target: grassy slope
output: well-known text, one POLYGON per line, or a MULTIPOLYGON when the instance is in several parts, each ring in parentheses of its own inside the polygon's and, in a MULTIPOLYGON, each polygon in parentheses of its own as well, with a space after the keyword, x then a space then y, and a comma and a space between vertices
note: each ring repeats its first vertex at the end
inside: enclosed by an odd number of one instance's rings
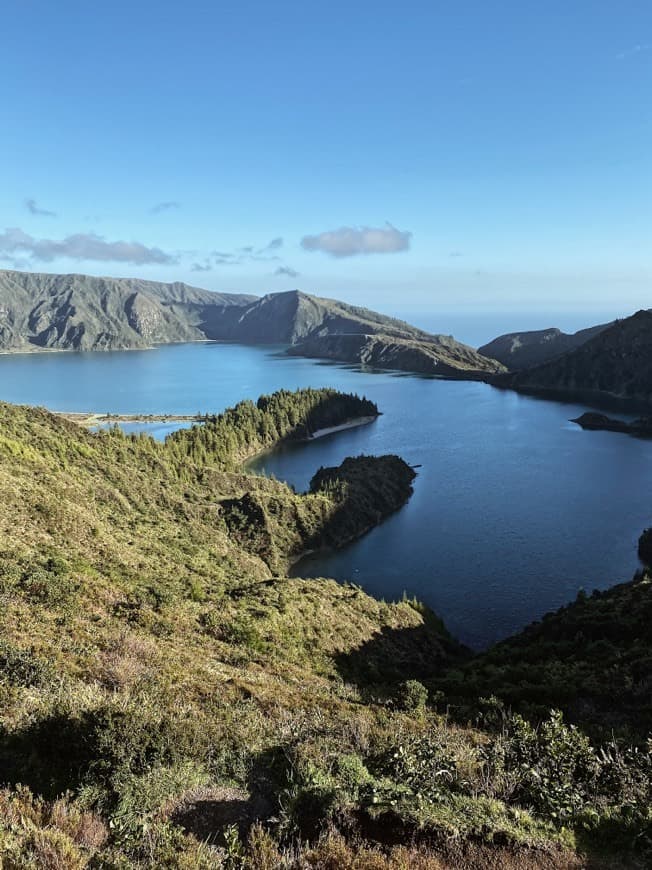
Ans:
MULTIPOLYGON (((313 521, 323 522, 322 508, 341 486, 299 497, 283 485, 224 468, 225 458, 205 441, 196 449, 176 440, 166 446, 113 433, 94 435, 45 411, 0 405, 0 768, 9 789, 0 795, 0 851, 9 867, 157 866, 182 867, 293 866, 354 867, 590 866, 568 850, 592 818, 579 798, 556 818, 546 796, 518 779, 520 752, 536 739, 526 732, 495 734, 455 726, 423 704, 422 686, 399 682, 415 674, 430 679, 466 657, 436 619, 414 603, 386 604, 338 583, 272 577, 269 563, 240 543, 224 521, 217 502, 250 493, 291 506, 321 500, 313 521), (315 836, 329 821, 345 833, 345 841, 332 833, 295 857, 279 852, 297 837, 315 836), (277 820, 253 829, 246 858, 233 821, 245 831, 256 818, 277 820), (47 800, 41 803, 16 787, 21 781, 47 800), (200 844, 208 832, 217 838, 215 848, 200 844), (367 847, 351 845, 366 836, 367 847)), ((554 764, 556 740, 567 741, 566 731, 555 729, 535 764, 554 764)), ((615 816, 605 793, 599 824, 615 816)), ((644 866, 631 857, 621 866, 644 866)))

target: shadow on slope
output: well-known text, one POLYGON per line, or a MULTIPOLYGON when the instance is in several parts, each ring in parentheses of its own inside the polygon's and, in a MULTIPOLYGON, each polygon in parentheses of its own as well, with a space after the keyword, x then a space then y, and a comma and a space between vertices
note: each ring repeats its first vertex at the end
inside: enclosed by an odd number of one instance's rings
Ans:
POLYGON ((391 628, 386 626, 372 638, 354 649, 336 656, 335 661, 338 672, 343 679, 360 687, 393 694, 401 683, 409 679, 428 680, 441 676, 444 670, 471 657, 472 653, 452 637, 441 620, 426 607, 414 600, 406 602, 422 615, 423 623, 416 627, 391 628))

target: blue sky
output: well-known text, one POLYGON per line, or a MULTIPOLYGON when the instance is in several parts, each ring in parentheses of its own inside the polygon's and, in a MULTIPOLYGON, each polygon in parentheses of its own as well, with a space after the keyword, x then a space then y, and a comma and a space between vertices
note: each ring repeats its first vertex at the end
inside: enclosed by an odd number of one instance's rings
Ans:
POLYGON ((185 281, 216 290, 262 293, 294 287, 388 310, 570 312, 623 314, 652 302, 652 3, 627 0, 402 2, 164 2, 42 2, 22 0, 3 10, 2 92, 0 266, 58 272, 71 271, 185 281))

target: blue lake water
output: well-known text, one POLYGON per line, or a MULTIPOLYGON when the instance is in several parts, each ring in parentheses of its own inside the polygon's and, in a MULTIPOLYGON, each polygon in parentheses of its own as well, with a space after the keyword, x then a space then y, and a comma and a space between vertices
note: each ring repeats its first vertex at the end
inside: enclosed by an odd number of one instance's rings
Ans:
MULTIPOLYGON (((178 413, 213 412, 282 387, 328 386, 365 395, 376 401, 383 415, 372 424, 266 455, 257 467, 303 489, 318 466, 339 464, 346 455, 398 453, 411 463, 421 465, 410 502, 378 528, 344 550, 309 559, 295 567, 298 574, 351 579, 375 595, 394 600, 405 592, 423 599, 444 618, 452 633, 477 648, 511 633, 575 597, 579 589, 603 588, 631 578, 637 566, 636 541, 641 530, 652 523, 652 442, 606 432, 584 432, 568 421, 587 407, 520 396, 478 383, 451 382, 389 373, 368 373, 356 369, 283 356, 280 349, 220 344, 176 345, 143 352, 0 356, 0 400, 41 405, 57 410, 127 413, 178 413)), ((143 428, 161 437, 174 426, 156 425, 143 428)))

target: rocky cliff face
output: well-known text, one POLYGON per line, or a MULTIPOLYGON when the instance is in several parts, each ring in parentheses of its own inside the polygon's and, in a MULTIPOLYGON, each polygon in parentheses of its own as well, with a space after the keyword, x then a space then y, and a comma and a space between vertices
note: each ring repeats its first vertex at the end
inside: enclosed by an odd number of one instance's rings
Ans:
POLYGON ((480 354, 497 360, 511 370, 520 370, 549 361, 579 347, 607 328, 610 324, 603 324, 570 334, 565 333, 556 328, 505 334, 484 345, 477 350, 480 354))
POLYGON ((521 390, 566 397, 605 400, 619 400, 633 405, 652 406, 652 310, 641 310, 629 318, 617 321, 577 349, 543 365, 502 377, 498 381, 503 385, 521 390))

